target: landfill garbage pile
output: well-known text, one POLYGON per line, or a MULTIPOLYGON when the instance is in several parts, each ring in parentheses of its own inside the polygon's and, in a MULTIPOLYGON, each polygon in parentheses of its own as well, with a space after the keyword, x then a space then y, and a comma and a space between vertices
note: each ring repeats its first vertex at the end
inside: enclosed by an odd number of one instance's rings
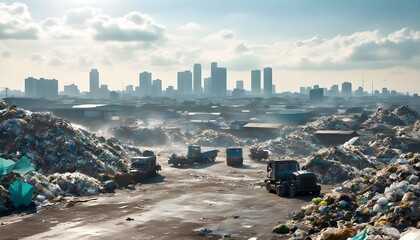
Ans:
POLYGON ((192 132, 192 134, 190 144, 211 147, 227 147, 242 146, 244 145, 244 141, 236 137, 231 134, 219 131, 211 130, 212 129, 208 129, 206 130, 199 130, 192 132))
POLYGON ((119 126, 111 129, 115 137, 129 141, 136 145, 150 146, 161 145, 168 143, 168 138, 164 130, 160 127, 149 128, 145 127, 136 128, 124 126, 119 126))
POLYGON ((349 130, 349 128, 345 125, 343 121, 334 116, 323 116, 314 121, 309 123, 305 126, 304 131, 306 132, 310 132, 312 133, 318 130, 349 130))
POLYGON ((416 121, 420 120, 420 114, 416 111, 412 109, 407 106, 400 106, 396 108, 389 107, 387 108, 380 108, 367 119, 363 124, 363 126, 369 129, 380 123, 384 124, 388 124, 394 126, 406 126, 413 125, 416 121))
POLYGON ((0 110, 0 152, 13 158, 13 153, 20 153, 29 157, 34 164, 37 171, 45 175, 57 173, 73 172, 77 171, 93 177, 101 173, 113 174, 119 171, 125 171, 128 165, 128 161, 134 154, 131 147, 123 145, 116 139, 108 140, 81 129, 73 128, 71 124, 64 119, 55 116, 49 113, 30 112, 14 106, 0 110))
POLYGON ((73 128, 70 123, 49 113, 43 113, 31 112, 15 106, 8 106, 4 102, 0 102, 3 109, 0 110, 0 212, 12 208, 11 201, 16 207, 22 204, 26 205, 26 199, 16 194, 23 194, 13 189, 27 189, 26 198, 32 190, 37 202, 68 194, 79 196, 97 194, 100 184, 97 179, 112 178, 115 173, 127 171, 130 158, 141 153, 139 149, 126 145, 122 145, 116 138, 106 139, 81 129, 73 128), (17 200, 16 196, 20 197, 23 201, 17 200))
POLYGON ((311 156, 308 159, 306 163, 302 168, 314 172, 321 183, 328 184, 340 183, 353 178, 358 175, 361 170, 367 168, 375 167, 376 163, 371 161, 369 158, 362 153, 363 148, 358 146, 353 146, 343 147, 337 148, 325 148, 321 149, 311 156))
POLYGON ((379 160, 383 159, 386 161, 389 159, 395 158, 399 157, 402 153, 402 151, 407 147, 396 138, 392 137, 388 137, 383 139, 378 139, 374 141, 369 142, 368 146, 363 150, 363 153, 367 155, 371 155, 375 157, 375 158, 379 160))
POLYGON ((419 182, 420 154, 414 154, 403 163, 390 165, 379 171, 374 168, 367 168, 361 171, 361 176, 345 182, 339 187, 321 197, 314 198, 311 204, 304 206, 298 211, 293 213, 293 220, 288 223, 287 227, 292 230, 291 239, 301 239, 296 236, 305 237, 309 236, 313 239, 345 239, 355 237, 352 239, 399 239, 405 232, 420 227, 420 186, 419 182))
POLYGON ((308 133, 300 130, 296 130, 287 135, 258 144, 258 148, 269 150, 271 152, 275 155, 279 155, 284 156, 284 155, 292 157, 306 157, 323 147, 323 146, 318 143, 318 140, 308 133))

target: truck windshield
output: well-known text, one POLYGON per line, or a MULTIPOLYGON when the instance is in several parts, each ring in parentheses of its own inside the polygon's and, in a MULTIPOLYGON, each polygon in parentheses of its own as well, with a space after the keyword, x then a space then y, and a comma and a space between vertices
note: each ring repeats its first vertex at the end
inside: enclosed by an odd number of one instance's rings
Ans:
POLYGON ((277 162, 276 165, 276 172, 280 172, 278 173, 285 172, 292 172, 299 171, 299 165, 295 162, 287 162, 281 163, 283 162, 277 162))

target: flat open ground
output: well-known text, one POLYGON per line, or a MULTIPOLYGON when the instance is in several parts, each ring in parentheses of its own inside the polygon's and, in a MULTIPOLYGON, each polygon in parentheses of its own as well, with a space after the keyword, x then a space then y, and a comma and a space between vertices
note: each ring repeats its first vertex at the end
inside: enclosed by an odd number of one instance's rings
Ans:
MULTIPOLYGON (((162 173, 144 183, 136 185, 136 190, 120 189, 114 194, 107 194, 91 197, 79 198, 88 201, 71 204, 64 202, 53 205, 33 214, 15 214, 0 218, 0 239, 184 239, 219 239, 224 236, 233 239, 285 239, 289 237, 271 233, 271 229, 279 222, 284 223, 290 218, 290 213, 298 209, 309 202, 314 196, 299 196, 295 198, 282 198, 268 192, 259 185, 266 175, 266 167, 265 163, 253 161, 246 157, 243 166, 238 168, 228 167, 224 159, 224 153, 221 151, 215 163, 199 165, 189 168, 175 168, 168 166, 167 161, 168 152, 162 152, 157 161, 162 165, 162 173)), ((323 186, 322 192, 329 192, 329 186, 323 186)))

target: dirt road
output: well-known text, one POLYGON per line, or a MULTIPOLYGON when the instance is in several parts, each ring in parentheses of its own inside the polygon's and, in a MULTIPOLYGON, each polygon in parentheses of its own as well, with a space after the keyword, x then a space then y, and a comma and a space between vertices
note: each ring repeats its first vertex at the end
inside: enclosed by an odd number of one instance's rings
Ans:
MULTIPOLYGON (((284 223, 289 219, 292 211, 297 210, 311 200, 313 196, 303 196, 295 198, 281 198, 274 194, 267 193, 259 184, 265 178, 266 164, 245 159, 243 167, 237 168, 228 167, 225 162, 222 153, 215 163, 201 165, 190 168, 174 168, 167 165, 166 152, 157 158, 162 166, 162 174, 142 184, 137 185, 135 190, 119 190, 114 194, 106 194, 95 197, 82 198, 88 202, 78 202, 74 204, 61 203, 46 208, 34 214, 24 215, 12 215, 0 218, 0 239, 145 239, 219 239, 224 237, 234 239, 280 239, 288 237, 271 234, 271 228, 280 222, 284 223)), ((323 187, 322 192, 329 191, 328 187, 323 187)))

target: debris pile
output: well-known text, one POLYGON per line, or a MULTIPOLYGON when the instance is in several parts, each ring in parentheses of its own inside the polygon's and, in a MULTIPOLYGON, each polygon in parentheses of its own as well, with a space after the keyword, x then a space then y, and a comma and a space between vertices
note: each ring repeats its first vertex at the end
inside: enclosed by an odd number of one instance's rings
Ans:
POLYGON ((318 130, 349 130, 349 128, 345 125, 343 121, 334 116, 330 116, 326 117, 327 116, 323 116, 312 122, 306 125, 304 129, 305 132, 314 132, 318 130))
POLYGON ((207 129, 209 130, 198 130, 192 133, 190 144, 203 146, 210 147, 224 147, 243 146, 244 142, 236 137, 228 133, 213 130, 207 129))
POLYGON ((168 140, 168 137, 164 130, 160 127, 153 127, 151 128, 143 127, 118 126, 111 129, 113 135, 117 138, 126 140, 131 142, 136 145, 150 146, 167 144, 168 140))
POLYGON ((313 152, 318 150, 324 146, 319 145, 317 139, 313 138, 311 134, 298 130, 292 132, 284 137, 281 137, 261 143, 257 146, 262 149, 266 149, 276 155, 280 155, 284 156, 284 155, 292 157, 306 157, 312 154, 313 152))
POLYGON ((9 159, 17 166, 19 159, 28 158, 28 163, 33 164, 35 172, 26 171, 25 173, 4 172, 4 174, 0 174, 0 203, 5 204, 0 206, 0 211, 10 207, 10 193, 8 189, 14 181, 23 179, 35 187, 35 196, 42 195, 39 200, 53 198, 59 195, 69 194, 76 195, 86 195, 97 194, 100 183, 97 179, 104 175, 110 177, 119 172, 125 172, 128 167, 129 159, 140 152, 137 148, 121 144, 117 139, 106 139, 81 129, 77 129, 64 119, 55 116, 50 113, 31 112, 15 106, 9 106, 1 101, 0 118, 0 158, 9 159))
POLYGON ((291 230, 303 225, 309 226, 309 232, 301 229, 297 231, 304 232, 306 236, 311 235, 314 237, 318 236, 323 239, 327 239, 327 235, 332 236, 332 239, 346 239, 350 237, 354 237, 357 233, 366 235, 368 239, 396 239, 400 238, 402 232, 411 229, 409 227, 420 228, 420 187, 419 182, 420 158, 420 154, 413 154, 405 163, 397 164, 393 164, 379 171, 373 168, 367 168, 362 171, 360 176, 351 180, 345 182, 338 188, 327 194, 323 197, 314 198, 311 204, 302 207, 300 211, 293 213, 293 221, 289 222, 288 226, 291 230), (348 232, 345 238, 339 238, 340 233, 348 232))
POLYGON ((350 146, 349 147, 331 148, 325 148, 321 149, 308 159, 306 164, 302 167, 305 169, 314 172, 317 176, 317 178, 321 183, 328 184, 340 183, 346 180, 354 178, 359 172, 361 170, 366 168, 375 167, 376 164, 364 155, 360 147, 350 146))
POLYGON ((405 126, 412 125, 420 119, 420 114, 416 111, 412 109, 407 106, 400 106, 396 108, 389 107, 387 108, 380 108, 367 119, 363 124, 367 129, 371 128, 380 123, 384 124, 388 124, 394 126, 405 126))

